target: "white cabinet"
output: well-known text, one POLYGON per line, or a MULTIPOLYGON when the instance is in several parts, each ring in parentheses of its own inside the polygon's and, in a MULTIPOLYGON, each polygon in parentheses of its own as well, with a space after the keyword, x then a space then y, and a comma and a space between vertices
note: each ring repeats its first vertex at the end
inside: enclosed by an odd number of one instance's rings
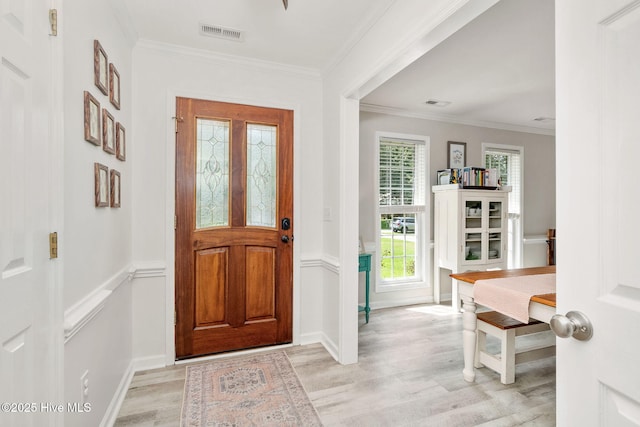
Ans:
MULTIPOLYGON (((433 186, 434 199, 434 301, 440 303, 440 280, 441 268, 456 273, 474 270, 503 269, 507 268, 508 200, 508 190, 461 189, 457 184, 433 186)), ((461 308, 456 285, 452 283, 452 306, 457 311, 461 308)))

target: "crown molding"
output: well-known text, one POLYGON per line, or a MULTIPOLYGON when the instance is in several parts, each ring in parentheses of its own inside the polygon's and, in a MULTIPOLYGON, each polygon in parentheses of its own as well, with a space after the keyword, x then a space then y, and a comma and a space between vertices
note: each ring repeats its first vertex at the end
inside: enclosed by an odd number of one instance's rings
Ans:
POLYGON ((207 50, 160 42, 147 39, 139 39, 136 48, 142 48, 175 54, 190 56, 218 62, 232 63, 244 67, 253 69, 258 68, 271 70, 316 80, 321 80, 321 71, 310 68, 294 66, 280 63, 232 55, 224 54, 207 50))
POLYGON ((370 104, 360 103, 360 111, 405 117, 436 121, 457 124, 503 130, 544 135, 551 136, 555 136, 555 129, 545 129, 541 128, 496 122, 467 119, 461 117, 446 115, 418 112, 391 107, 382 106, 370 104))
POLYGON ((111 0, 112 9, 117 22, 120 26, 123 34, 129 43, 131 47, 134 47, 136 43, 139 38, 139 36, 132 19, 123 0, 111 0))

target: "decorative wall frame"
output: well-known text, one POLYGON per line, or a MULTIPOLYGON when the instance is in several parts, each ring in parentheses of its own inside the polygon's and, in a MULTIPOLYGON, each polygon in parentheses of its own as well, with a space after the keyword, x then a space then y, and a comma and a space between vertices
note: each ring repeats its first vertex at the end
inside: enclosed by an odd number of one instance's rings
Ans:
POLYGON ((100 111, 100 103, 88 91, 84 91, 84 136, 85 140, 99 146, 101 144, 100 111))
POLYGON ((103 124, 102 122, 103 133, 103 150, 110 154, 115 154, 116 144, 116 138, 115 121, 113 116, 105 109, 102 109, 102 116, 103 124))
POLYGON ((119 160, 124 161, 126 160, 126 132, 124 128, 121 123, 117 122, 116 125, 116 156, 119 160))
POLYGON ((466 166, 466 143, 462 142, 448 141, 448 147, 447 156, 448 168, 462 168, 466 166))
POLYGON ((95 198, 95 207, 105 207, 109 206, 109 175, 107 166, 103 165, 99 163, 94 163, 95 189, 94 188, 95 198))
POLYGON ((113 208, 121 208, 121 176, 119 172, 111 168, 110 173, 110 206, 113 208))
POLYGON ((109 75, 108 58, 106 53, 102 47, 98 40, 94 40, 94 80, 95 84, 105 95, 109 95, 109 75))
POLYGON ((115 66, 111 63, 109 66, 109 97, 110 101, 116 109, 120 110, 120 76, 115 66))

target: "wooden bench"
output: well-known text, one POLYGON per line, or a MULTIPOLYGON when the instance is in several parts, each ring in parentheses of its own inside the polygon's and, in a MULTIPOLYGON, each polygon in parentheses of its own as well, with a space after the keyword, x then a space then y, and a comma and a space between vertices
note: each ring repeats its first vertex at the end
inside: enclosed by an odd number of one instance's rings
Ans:
POLYGON ((510 384, 515 382, 515 365, 555 355, 555 336, 552 344, 546 342, 541 345, 532 346, 516 352, 515 337, 551 330, 549 325, 543 322, 532 320, 527 324, 522 323, 510 317, 494 311, 477 313, 477 339, 474 366, 478 368, 485 366, 500 374, 500 379, 503 384, 510 384), (497 354, 492 354, 486 351, 486 334, 499 338, 501 342, 501 352, 497 354))

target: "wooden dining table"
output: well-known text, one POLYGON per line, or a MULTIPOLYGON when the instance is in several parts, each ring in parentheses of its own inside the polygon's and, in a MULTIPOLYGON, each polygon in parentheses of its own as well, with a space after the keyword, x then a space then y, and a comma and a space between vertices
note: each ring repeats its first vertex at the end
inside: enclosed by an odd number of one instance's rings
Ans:
MULTIPOLYGON (((473 382, 475 378, 474 360, 476 348, 476 333, 477 319, 476 312, 477 306, 474 299, 474 284, 479 280, 505 278, 544 274, 553 274, 557 271, 555 265, 549 266, 514 269, 485 271, 477 271, 451 274, 450 276, 456 281, 459 295, 463 302, 463 340, 464 362, 463 377, 468 382, 473 382)), ((556 312, 556 293, 532 296, 529 305, 529 317, 547 323, 556 312)))

